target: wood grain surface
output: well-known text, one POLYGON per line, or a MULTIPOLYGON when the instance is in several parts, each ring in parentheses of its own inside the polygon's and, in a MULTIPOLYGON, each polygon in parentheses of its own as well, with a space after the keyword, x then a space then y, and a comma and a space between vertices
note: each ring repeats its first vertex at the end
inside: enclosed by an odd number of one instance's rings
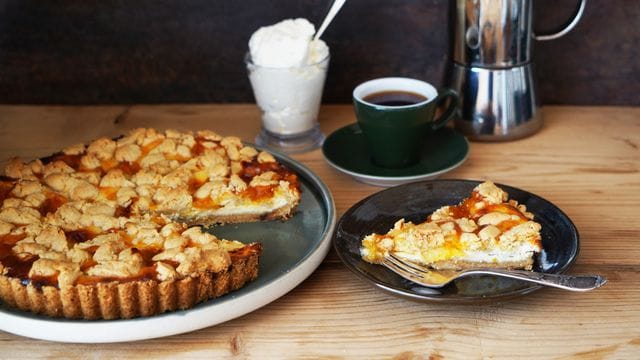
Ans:
MULTIPOLYGON (((532 137, 508 143, 471 143, 470 156, 463 166, 447 174, 445 178, 488 179, 525 189, 552 201, 571 217, 581 233, 581 250, 573 273, 600 273, 610 280, 604 287, 588 293, 571 293, 553 289, 544 289, 511 301, 481 306, 419 303, 397 298, 377 290, 348 271, 332 251, 316 271, 304 282, 285 296, 258 310, 226 323, 181 335, 130 343, 108 344, 65 344, 33 340, 0 331, 0 358, 155 358, 414 359, 636 359, 640 357, 640 166, 640 108, 608 107, 544 107, 545 127, 532 137)), ((47 155, 65 146, 103 136, 114 136, 134 127, 151 126, 159 128, 198 129, 207 128, 252 141, 259 128, 259 114, 255 105, 231 105, 96 106, 86 107, 43 106, 0 106, 0 163, 15 155, 27 158, 47 155)), ((319 150, 293 156, 310 168, 328 185, 335 199, 339 216, 357 201, 382 189, 357 182, 327 166, 319 150)), ((322 107, 320 124, 327 134, 353 121, 352 106, 339 105, 322 107)))

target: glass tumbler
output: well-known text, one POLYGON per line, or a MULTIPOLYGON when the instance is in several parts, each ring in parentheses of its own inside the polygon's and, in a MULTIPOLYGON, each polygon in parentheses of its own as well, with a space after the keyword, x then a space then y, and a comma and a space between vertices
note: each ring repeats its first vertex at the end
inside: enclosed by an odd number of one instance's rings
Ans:
POLYGON ((329 54, 318 62, 298 67, 278 68, 261 66, 252 62, 250 54, 246 54, 245 59, 249 78, 257 104, 262 112, 262 128, 255 140, 257 145, 264 146, 285 153, 297 153, 309 151, 321 146, 324 136, 319 128, 318 119, 318 114, 330 58, 329 54))

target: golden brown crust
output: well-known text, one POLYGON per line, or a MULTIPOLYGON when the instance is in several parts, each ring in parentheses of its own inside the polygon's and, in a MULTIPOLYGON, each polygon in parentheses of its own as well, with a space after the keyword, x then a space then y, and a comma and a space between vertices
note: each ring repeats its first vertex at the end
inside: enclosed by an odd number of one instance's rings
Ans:
POLYGON ((198 274, 193 277, 159 282, 155 280, 100 283, 92 285, 79 285, 66 287, 61 289, 51 286, 36 287, 32 284, 24 285, 18 279, 0 275, 0 296, 7 305, 23 310, 52 317, 81 318, 86 320, 129 318, 154 315, 175 310, 187 309, 206 300, 218 297, 242 287, 247 282, 254 280, 258 275, 258 266, 261 249, 260 244, 253 244, 240 256, 232 256, 231 267, 220 273, 207 272, 198 274))
POLYGON ((176 221, 184 223, 190 226, 199 225, 207 226, 219 224, 238 223, 277 220, 285 220, 291 217, 298 205, 297 201, 296 203, 291 203, 265 214, 252 213, 228 215, 219 215, 213 214, 209 215, 185 216, 173 216, 170 214, 164 214, 176 221))
POLYGON ((431 263, 429 266, 437 270, 454 270, 467 269, 482 268, 505 269, 517 269, 532 270, 534 261, 532 257, 526 260, 518 262, 514 261, 488 262, 475 262, 453 261, 439 261, 431 263))

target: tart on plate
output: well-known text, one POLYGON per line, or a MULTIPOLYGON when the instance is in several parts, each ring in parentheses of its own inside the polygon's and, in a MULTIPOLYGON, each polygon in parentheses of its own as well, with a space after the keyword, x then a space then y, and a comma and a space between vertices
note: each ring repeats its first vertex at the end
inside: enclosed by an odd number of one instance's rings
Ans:
POLYGON ((25 163, 15 158, 7 165, 0 183, 0 301, 23 310, 55 317, 95 319, 111 319, 153 315, 172 310, 189 308, 198 303, 236 290, 257 277, 261 244, 221 239, 202 231, 199 225, 285 219, 291 216, 301 198, 297 175, 281 164, 270 154, 245 145, 237 137, 223 137, 211 131, 183 132, 172 130, 137 129, 118 139, 100 138, 87 145, 77 144, 51 156, 25 163))
POLYGON ((527 212, 526 206, 508 199, 508 194, 488 180, 475 187, 470 196, 457 205, 443 206, 428 216, 425 221, 417 224, 399 219, 386 234, 370 234, 362 240, 361 254, 364 260, 373 263, 380 263, 386 254, 391 252, 400 257, 439 270, 457 270, 482 267, 532 270, 535 255, 542 251, 540 230, 542 226, 533 220, 533 214, 527 212))

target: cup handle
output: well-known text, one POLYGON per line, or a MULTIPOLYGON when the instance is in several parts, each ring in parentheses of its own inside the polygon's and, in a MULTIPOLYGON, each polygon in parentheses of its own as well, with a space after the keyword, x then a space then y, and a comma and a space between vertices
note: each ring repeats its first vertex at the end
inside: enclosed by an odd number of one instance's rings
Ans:
POLYGON ((437 106, 443 103, 447 98, 452 99, 448 107, 440 117, 432 122, 432 129, 435 130, 439 129, 446 125, 449 120, 451 120, 456 113, 459 105, 459 97, 456 91, 448 88, 438 89, 438 95, 435 101, 437 106))

